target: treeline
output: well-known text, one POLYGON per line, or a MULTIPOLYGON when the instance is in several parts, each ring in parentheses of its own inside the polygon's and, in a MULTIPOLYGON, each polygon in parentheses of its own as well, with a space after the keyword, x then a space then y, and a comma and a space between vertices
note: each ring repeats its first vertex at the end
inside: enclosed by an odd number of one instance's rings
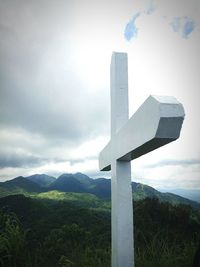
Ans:
MULTIPOLYGON (((26 198, 22 195, 11 196, 0 199, 0 266, 5 267, 98 267, 110 267, 111 241, 111 222, 109 204, 107 209, 90 208, 89 204, 77 205, 68 201, 58 201, 26 198)), ((200 235, 200 214, 189 206, 182 205, 174 206, 168 203, 162 203, 155 199, 146 199, 134 203, 134 220, 135 230, 134 234, 135 244, 135 257, 136 267, 188 267, 192 265, 194 255, 200 235)))

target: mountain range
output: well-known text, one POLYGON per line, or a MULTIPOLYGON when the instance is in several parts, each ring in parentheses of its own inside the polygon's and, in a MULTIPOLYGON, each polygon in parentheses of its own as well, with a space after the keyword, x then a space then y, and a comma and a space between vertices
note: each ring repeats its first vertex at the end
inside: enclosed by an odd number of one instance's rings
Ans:
MULTIPOLYGON (((63 174, 57 178, 43 174, 37 174, 26 177, 20 176, 8 181, 0 183, 0 197, 4 197, 8 195, 18 194, 31 195, 38 195, 49 192, 53 196, 52 191, 57 192, 64 192, 83 193, 92 194, 101 199, 106 200, 110 200, 111 196, 111 180, 103 178, 93 179, 84 174, 80 173, 76 173, 74 174, 63 174)), ((135 201, 143 199, 147 197, 153 198, 155 197, 159 199, 160 201, 165 202, 167 201, 173 204, 184 204, 191 205, 192 207, 200 210, 200 203, 193 201, 175 194, 169 193, 162 193, 152 187, 140 183, 132 182, 133 198, 135 201)))

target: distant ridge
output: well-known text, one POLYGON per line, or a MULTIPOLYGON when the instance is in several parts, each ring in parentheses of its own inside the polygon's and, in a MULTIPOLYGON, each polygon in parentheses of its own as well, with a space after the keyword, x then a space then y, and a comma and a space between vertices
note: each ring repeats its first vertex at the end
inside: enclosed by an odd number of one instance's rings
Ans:
MULTIPOLYGON (((79 172, 74 174, 62 174, 57 178, 43 174, 37 174, 26 177, 21 176, 5 182, 0 182, 0 197, 15 194, 28 194, 32 193, 35 194, 43 192, 47 192, 56 190, 61 192, 84 193, 89 193, 94 195, 99 198, 106 200, 110 200, 111 196, 111 180, 103 178, 93 179, 84 174, 79 172)), ((175 205, 182 204, 191 205, 192 207, 200 210, 200 203, 193 201, 175 194, 169 193, 162 193, 152 187, 144 184, 132 182, 133 195, 133 199, 136 201, 144 199, 148 197, 153 198, 157 198, 163 202, 169 202, 175 205)))

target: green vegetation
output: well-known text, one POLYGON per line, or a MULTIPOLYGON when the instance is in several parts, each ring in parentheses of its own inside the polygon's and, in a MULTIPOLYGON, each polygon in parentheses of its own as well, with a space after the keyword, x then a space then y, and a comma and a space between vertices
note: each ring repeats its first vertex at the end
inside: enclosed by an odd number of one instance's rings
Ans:
POLYGON ((73 201, 61 201, 45 199, 34 199, 28 198, 22 195, 4 197, 0 201, 0 207, 2 211, 0 215, 0 223, 1 235, 6 238, 0 240, 0 248, 4 247, 4 239, 7 243, 16 244, 16 249, 10 250, 0 249, 1 266, 39 266, 43 267, 68 266, 109 266, 110 262, 110 211, 104 211, 81 207, 79 202, 76 206, 73 201), (17 215, 18 220, 15 220, 13 231, 20 232, 23 241, 18 245, 12 238, 16 235, 8 235, 5 225, 13 225, 12 220, 13 213, 17 215), (19 246, 24 249, 18 249, 19 246), (14 261, 16 265, 12 265, 14 261))
POLYGON ((147 199, 140 201, 135 205, 135 223, 136 227, 135 231, 136 247, 136 266, 141 267, 151 267, 155 266, 160 267, 173 267, 177 266, 182 267, 187 267, 192 266, 192 262, 197 244, 200 237, 200 214, 189 206, 185 205, 174 206, 166 202, 165 203, 161 202, 157 199, 147 199))
MULTIPOLYGON (((33 194, 31 198, 23 195, 8 196, 0 199, 0 266, 5 267, 83 267, 105 267, 110 266, 111 242, 110 202, 104 201, 91 194, 68 193, 53 191, 37 194, 33 194)), ((186 205, 173 206, 169 203, 164 203, 154 198, 149 199, 147 198, 134 203, 135 243, 135 257, 136 267, 187 267, 192 266, 193 257, 200 237, 200 216, 199 212, 186 205)))
POLYGON ((36 194, 31 195, 32 197, 45 200, 64 201, 70 202, 76 204, 76 206, 86 207, 91 209, 106 210, 110 209, 111 208, 111 204, 110 201, 107 201, 99 199, 99 198, 92 194, 86 193, 80 193, 66 192, 62 192, 55 190, 46 192, 42 193, 36 194))

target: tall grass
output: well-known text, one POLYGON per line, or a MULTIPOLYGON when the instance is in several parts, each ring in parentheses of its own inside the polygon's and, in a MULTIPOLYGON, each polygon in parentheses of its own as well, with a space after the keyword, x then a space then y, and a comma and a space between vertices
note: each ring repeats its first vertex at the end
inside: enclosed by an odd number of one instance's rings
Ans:
POLYGON ((0 235, 0 262, 1 266, 10 267, 16 267, 23 263, 24 255, 24 254, 26 250, 26 232, 25 232, 21 229, 19 221, 13 213, 12 216, 10 214, 9 216, 5 215, 0 218, 2 220, 1 225, 4 225, 4 229, 1 230, 0 235))
POLYGON ((135 266, 138 267, 191 267, 192 265, 195 252, 197 245, 193 242, 185 242, 179 243, 175 241, 171 242, 170 243, 167 239, 163 239, 159 232, 154 236, 152 236, 152 239, 147 241, 144 236, 144 246, 137 247, 136 245, 135 252, 135 266))

